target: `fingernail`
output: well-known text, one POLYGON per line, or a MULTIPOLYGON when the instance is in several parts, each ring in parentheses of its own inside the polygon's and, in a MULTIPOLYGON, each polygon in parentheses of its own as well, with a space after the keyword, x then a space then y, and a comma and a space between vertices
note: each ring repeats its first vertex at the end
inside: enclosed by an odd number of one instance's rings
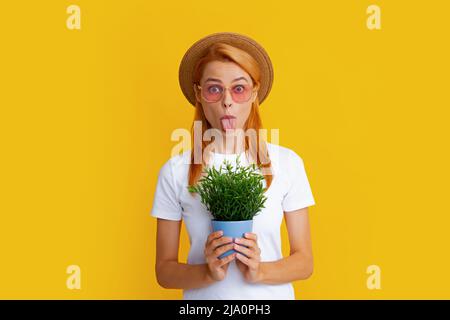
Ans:
POLYGON ((238 243, 240 242, 240 238, 235 238, 235 242, 239 242, 238 243))

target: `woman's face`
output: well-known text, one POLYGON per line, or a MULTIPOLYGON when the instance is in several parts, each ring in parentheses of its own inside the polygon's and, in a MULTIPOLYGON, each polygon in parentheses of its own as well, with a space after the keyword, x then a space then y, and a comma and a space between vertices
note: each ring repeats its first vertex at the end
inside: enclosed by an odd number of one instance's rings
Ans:
MULTIPOLYGON (((196 90, 196 96, 202 105, 205 116, 212 127, 220 130, 226 134, 233 133, 235 129, 243 129, 250 112, 252 104, 255 100, 257 96, 257 91, 252 91, 250 99, 245 102, 239 101, 245 86, 251 90, 253 89, 253 83, 249 74, 236 64, 232 62, 212 61, 206 64, 200 83, 202 90, 208 90, 210 96, 216 95, 220 92, 223 92, 221 98, 215 102, 210 102, 206 101, 203 94, 201 94, 200 90, 196 90), (233 93, 238 102, 234 101, 231 92, 233 93)), ((215 99, 207 99, 210 101, 215 99)))

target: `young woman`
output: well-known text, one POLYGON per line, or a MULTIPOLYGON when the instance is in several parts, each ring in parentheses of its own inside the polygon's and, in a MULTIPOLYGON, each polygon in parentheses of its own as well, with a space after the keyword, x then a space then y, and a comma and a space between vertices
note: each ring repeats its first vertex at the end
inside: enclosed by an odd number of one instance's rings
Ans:
POLYGON ((160 170, 151 215, 157 218, 156 274, 158 283, 164 288, 183 289, 183 299, 295 299, 292 281, 307 279, 313 273, 313 261, 308 214, 308 207, 315 204, 302 159, 293 150, 265 141, 259 131, 262 127, 259 111, 259 106, 269 93, 273 77, 272 64, 265 50, 251 38, 235 33, 215 33, 199 40, 187 51, 181 63, 179 73, 180 86, 187 99, 195 108, 194 124, 199 125, 201 141, 194 139, 195 125, 192 129, 193 149, 171 157, 160 170), (239 155, 241 164, 258 163, 264 171, 267 202, 265 207, 253 220, 253 231, 242 238, 233 239, 222 236, 220 232, 212 232, 211 216, 200 202, 199 196, 189 193, 187 187, 196 183, 201 176, 204 166, 220 166, 225 159, 234 162, 239 155), (178 255, 180 230, 183 219, 189 235, 190 245, 187 264, 179 262, 178 255), (284 216, 289 234, 290 256, 282 257, 280 228, 284 216), (204 139, 209 129, 221 134, 224 139, 204 139), (219 259, 220 254, 234 248, 238 253, 219 259), (257 134, 241 135, 236 133, 249 131, 257 134))

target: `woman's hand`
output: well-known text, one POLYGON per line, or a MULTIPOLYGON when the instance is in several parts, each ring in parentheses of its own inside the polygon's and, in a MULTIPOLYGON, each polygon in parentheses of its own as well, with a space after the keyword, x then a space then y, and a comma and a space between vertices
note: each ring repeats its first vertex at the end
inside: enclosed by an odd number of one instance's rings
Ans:
POLYGON ((231 238, 227 237, 222 237, 222 231, 217 231, 210 234, 207 239, 204 252, 206 260, 208 267, 208 274, 213 280, 220 281, 224 279, 230 262, 234 260, 236 253, 231 254, 221 259, 217 258, 222 254, 229 250, 233 249, 234 244, 231 238))
POLYGON ((236 256, 236 263, 238 267, 244 276, 245 280, 251 283, 254 283, 259 281, 261 277, 260 261, 260 257, 261 251, 257 243, 257 235, 254 233, 246 233, 244 238, 235 238, 236 245, 235 243, 234 249, 239 252, 236 256), (243 247, 247 246, 248 248, 243 247))

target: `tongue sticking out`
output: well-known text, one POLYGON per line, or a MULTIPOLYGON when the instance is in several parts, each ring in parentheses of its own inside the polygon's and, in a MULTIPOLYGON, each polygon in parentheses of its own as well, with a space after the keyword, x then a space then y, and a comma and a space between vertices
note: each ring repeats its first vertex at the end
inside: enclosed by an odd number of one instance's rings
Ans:
POLYGON ((225 130, 230 130, 235 129, 235 123, 236 119, 228 118, 229 119, 226 118, 222 119, 221 120, 222 128, 225 130))

